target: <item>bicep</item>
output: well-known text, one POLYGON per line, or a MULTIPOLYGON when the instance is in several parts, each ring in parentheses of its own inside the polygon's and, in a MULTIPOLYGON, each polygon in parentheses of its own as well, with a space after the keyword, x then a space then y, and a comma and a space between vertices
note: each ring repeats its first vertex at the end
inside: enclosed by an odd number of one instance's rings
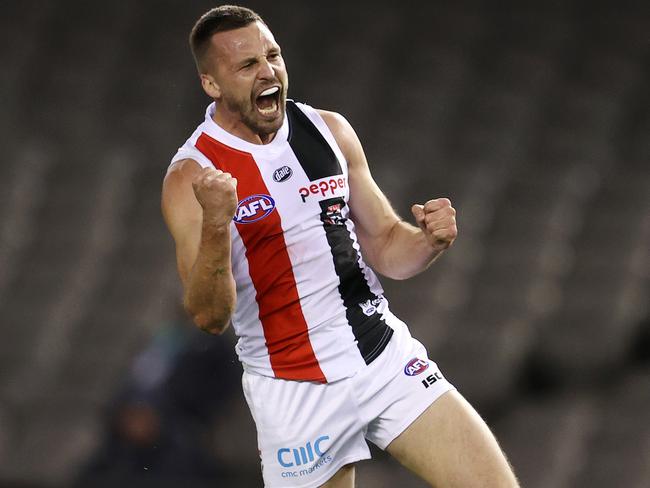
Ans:
POLYGON ((332 132, 348 163, 350 195, 349 204, 358 239, 366 260, 372 265, 376 265, 378 261, 377 256, 385 244, 395 224, 400 220, 387 198, 372 177, 362 145, 352 127, 342 116, 329 112, 320 111, 321 115, 332 132))
POLYGON ((175 243, 178 272, 183 283, 185 285, 197 257, 199 248, 203 215, 202 208, 196 199, 192 186, 192 181, 195 175, 199 173, 201 169, 199 165, 192 160, 184 160, 177 163, 166 176, 163 183, 162 200, 162 211, 164 219, 175 243))
POLYGON ((372 256, 372 261, 376 261, 375 256, 383 247, 394 225, 398 222, 399 218, 387 198, 375 182, 364 159, 364 164, 350 164, 349 174, 350 196, 349 202, 351 214, 361 246, 368 257, 372 256))

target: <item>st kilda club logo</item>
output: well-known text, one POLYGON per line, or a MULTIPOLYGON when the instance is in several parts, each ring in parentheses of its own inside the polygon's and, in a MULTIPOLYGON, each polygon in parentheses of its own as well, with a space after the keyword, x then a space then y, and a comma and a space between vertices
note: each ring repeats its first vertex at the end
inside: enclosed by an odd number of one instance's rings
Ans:
POLYGON ((249 224, 263 219, 272 213, 275 208, 275 201, 271 196, 262 194, 255 194, 242 199, 238 204, 233 221, 239 224, 249 224))
POLYGON ((327 206, 324 210, 321 219, 325 224, 332 225, 344 225, 345 221, 342 215, 341 210, 345 204, 342 199, 340 201, 327 206))

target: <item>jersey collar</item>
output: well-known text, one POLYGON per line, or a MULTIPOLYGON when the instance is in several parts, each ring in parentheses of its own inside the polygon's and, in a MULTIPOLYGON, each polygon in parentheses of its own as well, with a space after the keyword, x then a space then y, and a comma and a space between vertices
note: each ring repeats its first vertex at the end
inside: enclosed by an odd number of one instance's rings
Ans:
POLYGON ((263 152, 271 150, 272 151, 281 147, 287 142, 289 130, 287 117, 286 113, 281 127, 272 141, 267 144, 254 144, 244 140, 228 132, 216 123, 213 118, 216 108, 216 102, 212 102, 206 110, 204 126, 207 134, 230 147, 249 153, 263 152))

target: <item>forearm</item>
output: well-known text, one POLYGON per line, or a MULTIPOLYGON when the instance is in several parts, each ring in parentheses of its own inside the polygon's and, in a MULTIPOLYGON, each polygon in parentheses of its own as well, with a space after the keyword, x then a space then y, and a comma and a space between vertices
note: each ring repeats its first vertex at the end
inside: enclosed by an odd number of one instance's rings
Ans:
POLYGON ((210 333, 219 334, 226 329, 236 304, 236 290, 231 265, 231 246, 229 225, 217 227, 206 221, 203 225, 200 243, 197 257, 188 277, 185 288, 184 305, 198 327, 210 333))
POLYGON ((395 222, 386 238, 381 250, 375 258, 375 268, 382 274, 390 278, 400 280, 409 278, 420 273, 428 268, 442 252, 433 248, 422 230, 402 220, 395 222))

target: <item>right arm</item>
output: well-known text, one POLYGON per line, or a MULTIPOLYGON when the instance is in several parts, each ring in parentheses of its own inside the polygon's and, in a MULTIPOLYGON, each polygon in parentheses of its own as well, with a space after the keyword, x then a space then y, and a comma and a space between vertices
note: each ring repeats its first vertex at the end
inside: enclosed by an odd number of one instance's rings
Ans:
POLYGON ((222 334, 227 327, 236 304, 236 291, 231 264, 231 247, 230 224, 237 205, 236 180, 231 175, 212 168, 202 168, 194 160, 186 159, 174 164, 164 179, 162 195, 162 210, 165 221, 175 241, 178 271, 184 288, 184 307, 199 328, 214 334, 222 334))

